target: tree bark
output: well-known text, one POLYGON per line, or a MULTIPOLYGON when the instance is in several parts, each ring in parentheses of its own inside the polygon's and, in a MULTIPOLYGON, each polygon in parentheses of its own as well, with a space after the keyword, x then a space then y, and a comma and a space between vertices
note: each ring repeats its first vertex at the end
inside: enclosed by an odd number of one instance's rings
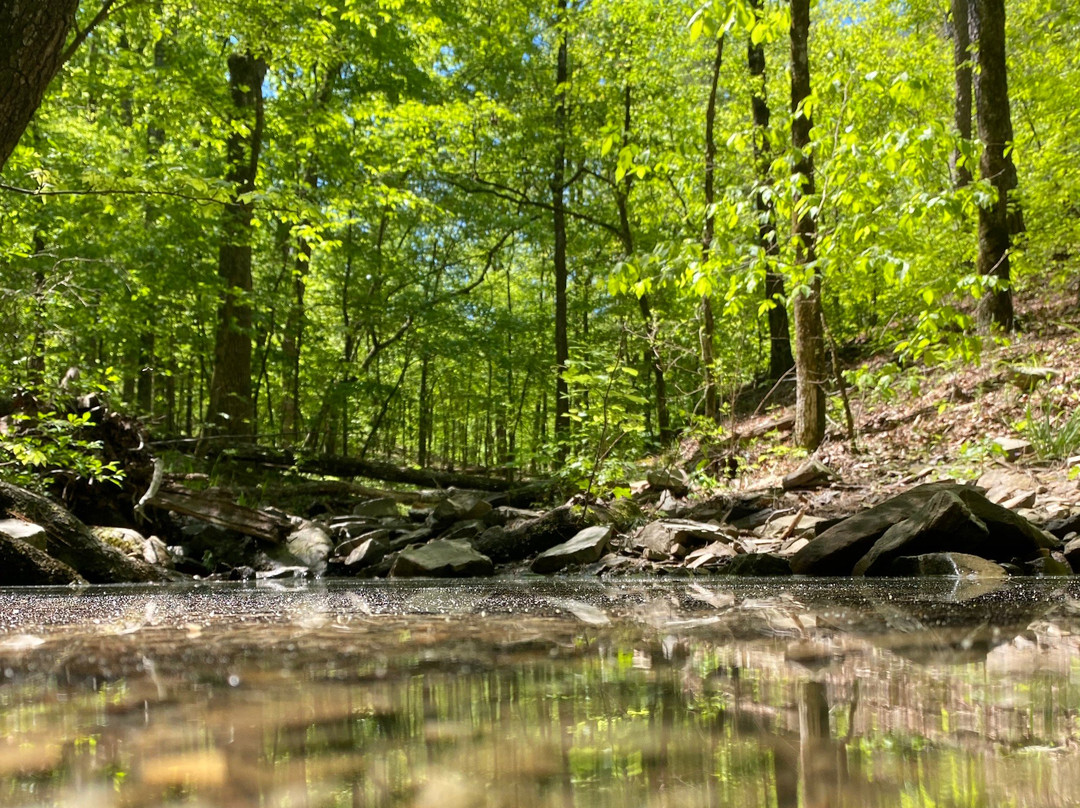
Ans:
POLYGON ((41 102, 47 87, 64 63, 66 38, 73 25, 80 0, 26 0, 22 2, 7 2, 0 4, 0 170, 5 165, 41 102))
POLYGON ((978 134, 984 148, 980 161, 980 176, 992 183, 997 199, 979 209, 977 272, 982 276, 996 281, 994 287, 986 290, 978 305, 978 323, 982 330, 1012 331, 1014 324, 1012 292, 1009 287, 1011 242, 1009 212, 1010 194, 1018 185, 1017 173, 1010 154, 1013 138, 1007 80, 1004 0, 973 0, 970 10, 971 39, 977 48, 977 66, 974 77, 974 89, 978 134))
MULTIPOLYGON (((950 14, 952 31, 954 71, 954 124, 957 136, 964 141, 972 141, 972 65, 969 0, 951 0, 950 14)), ((955 148, 950 158, 954 186, 958 189, 969 185, 973 179, 970 167, 962 162, 960 150, 955 148)))
MULTIPOLYGON (((705 131, 705 165, 704 188, 706 210, 702 238, 701 266, 704 272, 710 259, 715 231, 715 215, 713 209, 715 201, 715 165, 716 159, 715 126, 719 75, 723 58, 724 37, 721 33, 716 42, 716 48, 711 75, 710 89, 706 112, 705 131)), ((715 423, 719 418, 718 399, 714 372, 715 358, 714 348, 715 334, 714 316, 710 294, 704 294, 700 302, 701 324, 699 330, 700 353, 704 380, 704 416, 715 423)))
POLYGON ((247 437, 254 433, 251 376, 252 338, 252 309, 250 299, 252 288, 252 226, 253 202, 245 196, 255 190, 263 126, 263 104, 262 85, 266 70, 266 62, 247 53, 231 55, 228 60, 230 89, 234 108, 233 115, 234 124, 228 137, 226 178, 234 187, 232 198, 224 207, 218 265, 218 273, 222 288, 215 344, 215 360, 211 384, 207 434, 247 437))
POLYGON ((793 232, 796 247, 795 266, 810 274, 803 282, 806 288, 795 295, 793 302, 796 350, 796 415, 795 440, 798 445, 812 451, 823 441, 826 426, 824 381, 825 377, 825 364, 821 309, 821 276, 816 264, 816 224, 809 202, 815 192, 814 169, 811 147, 812 118, 803 108, 803 102, 812 94, 808 53, 810 17, 810 0, 791 0, 791 72, 792 144, 796 154, 794 172, 800 177, 795 194, 793 232))
MULTIPOLYGON (((762 253, 765 265, 765 298, 771 305, 768 314, 769 344, 769 379, 779 380, 794 366, 790 338, 790 327, 786 301, 784 277, 775 266, 779 253, 774 206, 767 191, 770 187, 771 148, 769 128, 771 116, 766 94, 766 62, 763 42, 755 45, 752 38, 748 45, 747 57, 749 73, 754 81, 751 100, 754 129, 754 150, 757 167, 758 185, 754 193, 755 206, 758 216, 758 246, 762 253)), ((760 18, 763 0, 752 0, 755 18, 760 18)))
POLYGON ((556 377, 555 428, 558 457, 564 458, 568 449, 567 442, 570 430, 569 403, 569 390, 564 375, 568 367, 569 351, 568 343, 567 260, 566 254, 567 240, 565 201, 566 189, 566 142, 568 126, 567 84, 569 79, 568 48, 568 36, 565 30, 568 0, 558 0, 557 23, 560 38, 557 56, 554 124, 556 141, 554 165, 551 184, 554 240, 555 327, 556 377))

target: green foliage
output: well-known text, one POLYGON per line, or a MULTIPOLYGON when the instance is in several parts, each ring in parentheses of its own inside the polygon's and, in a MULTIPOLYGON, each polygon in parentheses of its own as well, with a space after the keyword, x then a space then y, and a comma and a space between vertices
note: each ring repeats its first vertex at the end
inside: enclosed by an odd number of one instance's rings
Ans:
POLYGON ((1038 409, 1033 410, 1030 403, 1025 406, 1025 418, 1014 426, 1031 445, 1036 457, 1043 461, 1059 461, 1080 454, 1080 410, 1074 400, 1071 407, 1062 408, 1044 401, 1038 409))
POLYGON ((98 453, 102 443, 82 437, 86 430, 94 425, 89 412, 79 415, 47 412, 35 417, 22 414, 10 415, 8 430, 0 440, 0 479, 13 484, 41 491, 58 481, 76 478, 113 483, 119 485, 124 475, 115 462, 103 462, 98 453))

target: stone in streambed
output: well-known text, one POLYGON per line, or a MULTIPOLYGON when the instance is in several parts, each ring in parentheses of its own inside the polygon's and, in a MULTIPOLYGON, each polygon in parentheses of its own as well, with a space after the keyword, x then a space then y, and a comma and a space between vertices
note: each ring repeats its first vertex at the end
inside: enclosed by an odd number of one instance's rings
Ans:
POLYGON ((474 550, 468 542, 456 540, 436 540, 417 547, 410 547, 401 551, 390 573, 392 577, 406 578, 427 576, 434 577, 452 577, 491 576, 495 571, 490 558, 474 550))
POLYGON ((427 520, 428 526, 440 529, 444 528, 455 522, 480 519, 492 510, 491 504, 479 496, 465 492, 457 492, 442 500, 432 511, 427 520))
POLYGON ((788 576, 792 575, 792 569, 788 560, 780 556, 770 553, 749 553, 736 556, 720 571, 722 574, 743 577, 765 577, 788 576))
POLYGON ((569 565, 589 564, 598 560, 602 557, 614 532, 612 527, 599 525, 583 529, 568 541, 547 550, 535 559, 531 566, 532 571, 543 574, 554 573, 569 565))
POLYGON ((963 553, 975 553, 988 539, 989 531, 985 523, 973 515, 970 509, 954 491, 940 491, 930 501, 909 518, 890 527, 854 567, 852 571, 854 575, 888 575, 894 559, 903 556, 916 556, 939 551, 951 551, 963 553))
POLYGON ((732 540, 724 529, 716 525, 688 520, 671 519, 653 522, 642 527, 632 537, 633 546, 643 551, 644 556, 650 560, 663 560, 675 553, 678 547, 686 548, 706 544, 712 541, 732 540))
POLYGON ((393 518, 399 516, 398 506, 396 500, 387 497, 368 500, 360 503, 353 507, 352 514, 356 516, 375 518, 393 518))
POLYGON ((312 523, 308 523, 289 535, 286 540, 286 548, 293 556, 309 568, 320 572, 325 568, 327 560, 333 550, 333 542, 329 533, 323 528, 312 523))
POLYGON ((896 576, 915 576, 919 577, 940 576, 963 578, 1002 578, 1008 576, 1008 571, 999 564, 971 554, 947 552, 910 556, 903 556, 892 560, 889 574, 896 576))
POLYGON ((358 570, 372 566, 380 562, 390 550, 389 543, 384 536, 372 536, 353 548, 345 560, 344 565, 351 570, 358 570))

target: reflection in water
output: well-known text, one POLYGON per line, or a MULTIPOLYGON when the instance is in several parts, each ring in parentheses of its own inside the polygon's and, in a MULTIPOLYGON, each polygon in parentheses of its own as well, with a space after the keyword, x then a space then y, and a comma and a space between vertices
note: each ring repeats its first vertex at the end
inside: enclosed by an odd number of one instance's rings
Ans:
POLYGON ((399 584, 269 590, 245 588, 0 592, 0 805, 139 806, 414 806, 426 808, 578 806, 1059 806, 1080 795, 1080 607, 1072 584, 1021 582, 978 594, 904 582, 728 584, 622 582, 615 584, 493 581, 485 584, 399 584))

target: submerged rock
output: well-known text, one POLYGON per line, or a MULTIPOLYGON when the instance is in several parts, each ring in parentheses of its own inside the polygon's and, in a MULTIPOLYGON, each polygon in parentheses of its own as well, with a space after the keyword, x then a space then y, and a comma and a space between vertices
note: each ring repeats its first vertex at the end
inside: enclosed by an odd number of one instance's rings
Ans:
POLYGON ((580 531, 568 541, 546 550, 532 562, 531 568, 534 572, 545 574, 554 573, 569 565, 576 564, 588 564, 599 560, 603 555, 614 533, 613 527, 608 526, 593 526, 580 531))
POLYGON ((744 577, 763 577, 788 576, 792 575, 792 568, 788 560, 780 556, 770 553, 738 554, 721 570, 722 574, 744 577))
POLYGON ((436 540, 423 545, 402 550, 390 572, 390 576, 399 578, 428 576, 433 577, 448 577, 489 576, 495 572, 490 558, 474 550, 468 542, 460 540, 436 540))

